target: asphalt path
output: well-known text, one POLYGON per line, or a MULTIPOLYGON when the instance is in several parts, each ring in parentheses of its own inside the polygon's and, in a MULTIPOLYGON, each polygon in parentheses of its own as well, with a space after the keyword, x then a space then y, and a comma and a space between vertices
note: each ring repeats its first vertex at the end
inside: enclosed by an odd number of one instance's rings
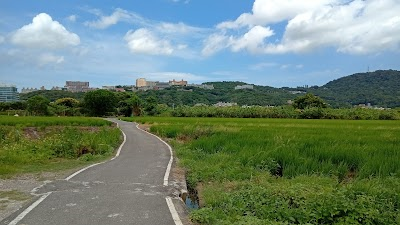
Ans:
POLYGON ((37 201, 0 224, 47 225, 69 225, 73 224, 98 225, 129 224, 152 225, 160 224, 171 225, 179 224, 179 221, 174 222, 173 215, 173 205, 168 197, 168 188, 165 184, 164 179, 167 175, 166 171, 171 157, 169 148, 156 137, 138 129, 131 123, 110 119, 114 122, 118 122, 120 129, 126 134, 126 143, 122 146, 119 156, 112 160, 92 167, 64 180, 60 180, 49 183, 35 190, 38 197, 37 201))

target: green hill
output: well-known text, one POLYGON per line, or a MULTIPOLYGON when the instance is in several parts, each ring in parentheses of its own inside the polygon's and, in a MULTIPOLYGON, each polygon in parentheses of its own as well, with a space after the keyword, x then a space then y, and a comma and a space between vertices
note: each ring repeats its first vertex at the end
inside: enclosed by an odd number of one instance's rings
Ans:
POLYGON ((359 73, 332 81, 319 88, 318 92, 322 98, 324 98, 333 103, 337 106, 342 105, 350 105, 367 104, 369 103, 374 106, 389 107, 393 108, 400 106, 400 71, 390 70, 377 70, 379 71, 364 73, 359 73))
MULTIPOLYGON (((239 82, 211 82, 205 83, 214 85, 214 90, 202 89, 198 87, 172 87, 162 90, 152 90, 144 92, 137 92, 138 96, 144 99, 150 96, 155 96, 159 102, 171 106, 187 105, 192 106, 196 104, 214 104, 218 102, 234 102, 240 105, 259 105, 263 106, 272 105, 277 106, 287 104, 287 100, 292 100, 301 95, 308 93, 312 93, 319 96, 325 100, 333 107, 351 107, 354 105, 369 103, 374 106, 395 108, 400 106, 400 71, 390 70, 377 70, 379 71, 364 73, 359 73, 337 79, 322 86, 315 86, 308 88, 278 88, 254 85, 253 89, 234 90, 237 85, 244 85, 247 83, 239 82)), ((39 94, 43 95, 53 101, 56 99, 64 97, 72 97, 81 100, 84 93, 73 93, 62 91, 39 91, 27 94, 21 94, 21 99, 24 100, 35 95, 39 94)))

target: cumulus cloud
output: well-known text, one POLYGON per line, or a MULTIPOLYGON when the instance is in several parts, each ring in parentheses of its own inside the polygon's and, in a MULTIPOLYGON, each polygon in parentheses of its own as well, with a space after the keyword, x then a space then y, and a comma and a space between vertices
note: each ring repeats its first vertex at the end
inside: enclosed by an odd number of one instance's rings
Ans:
POLYGON ((309 0, 305 1, 293 0, 255 0, 253 6, 252 13, 245 13, 241 15, 234 21, 230 21, 222 22, 216 26, 220 29, 234 29, 246 26, 265 25, 279 22, 293 18, 299 14, 309 11, 317 10, 322 6, 330 4, 336 4, 339 0, 309 0))
POLYGON ((269 27, 267 28, 260 26, 256 26, 252 28, 249 31, 241 37, 237 39, 231 38, 231 47, 232 51, 237 52, 244 49, 248 50, 249 52, 256 53, 260 51, 260 49, 264 48, 264 40, 269 37, 270 37, 275 34, 274 33, 269 27))
POLYGON ((170 55, 173 53, 174 49, 170 42, 168 40, 164 40, 159 38, 151 31, 144 28, 142 28, 135 31, 130 31, 126 34, 124 38, 127 43, 129 48, 132 53, 146 54, 153 55, 170 55))
POLYGON ((32 23, 24 26, 15 32, 11 37, 11 41, 13 44, 22 46, 30 48, 36 48, 57 49, 64 48, 70 46, 74 46, 79 45, 80 39, 78 35, 70 32, 65 29, 65 27, 58 22, 53 20, 49 15, 45 13, 41 13, 34 17, 32 23))
MULTIPOLYGON (((400 5, 397 0, 323 0, 298 1, 294 0, 255 0, 252 12, 242 14, 234 21, 227 21, 217 25, 218 32, 209 37, 220 35, 220 39, 229 38, 236 41, 241 40, 237 45, 227 45, 223 43, 212 48, 219 50, 230 47, 232 51, 245 49, 252 53, 279 54, 291 52, 300 53, 309 52, 319 48, 328 47, 333 47, 339 52, 350 54, 371 54, 389 50, 400 50, 400 15, 400 5), (279 23, 288 23, 281 37, 277 37, 278 42, 268 40, 274 33, 273 26, 279 23), (259 32, 252 32, 255 27, 264 28, 264 36, 259 32), (257 40, 246 38, 250 34, 257 40), (254 40, 259 44, 254 49, 254 40), (271 32, 267 33, 268 28, 271 32)), ((203 52, 209 48, 212 37, 204 46, 203 52)))

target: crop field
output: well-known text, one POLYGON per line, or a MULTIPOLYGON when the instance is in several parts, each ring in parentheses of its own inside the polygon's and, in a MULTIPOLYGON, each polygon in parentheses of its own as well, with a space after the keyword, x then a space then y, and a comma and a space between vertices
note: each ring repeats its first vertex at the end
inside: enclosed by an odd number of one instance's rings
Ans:
POLYGON ((18 117, 0 116, 0 177, 5 178, 24 173, 33 173, 47 171, 54 171, 79 167, 95 161, 103 160, 111 156, 115 149, 121 141, 121 134, 119 129, 114 126, 111 122, 96 118, 60 117, 18 117))
POLYGON ((198 190, 201 208, 192 212, 191 217, 194 222, 201 224, 400 224, 400 121, 308 120, 278 119, 232 119, 210 118, 144 118, 134 118, 136 122, 152 124, 151 131, 169 140, 173 145, 181 166, 186 167, 188 186, 198 190))

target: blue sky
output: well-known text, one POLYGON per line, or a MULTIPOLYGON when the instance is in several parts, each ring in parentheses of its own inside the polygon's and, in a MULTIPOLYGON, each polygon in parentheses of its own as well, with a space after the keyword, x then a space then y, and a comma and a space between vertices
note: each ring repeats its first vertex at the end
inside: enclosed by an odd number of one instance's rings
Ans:
POLYGON ((39 1, 1 0, 0 5, 0 83, 15 84, 18 88, 63 86, 66 80, 90 81, 91 86, 99 87, 103 85, 134 84, 136 79, 142 77, 156 81, 166 81, 174 79, 184 79, 192 83, 200 83, 210 81, 239 81, 276 87, 310 85, 322 85, 334 79, 355 73, 383 69, 400 69, 400 0, 261 0, 243 1, 221 0, 170 0, 114 1, 43 0, 39 1))

